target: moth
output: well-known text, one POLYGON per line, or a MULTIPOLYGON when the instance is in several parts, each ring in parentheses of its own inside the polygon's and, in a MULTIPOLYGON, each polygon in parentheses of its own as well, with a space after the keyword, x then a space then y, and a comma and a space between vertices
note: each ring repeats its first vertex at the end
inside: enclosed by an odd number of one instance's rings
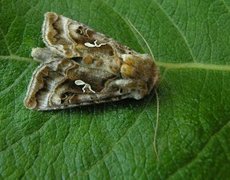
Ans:
POLYGON ((79 106, 101 103, 111 101, 116 101, 127 98, 133 98, 138 100, 149 94, 156 84, 158 77, 158 73, 157 68, 153 60, 149 55, 138 53, 126 46, 119 43, 103 34, 98 32, 83 24, 52 12, 47 12, 45 16, 42 28, 42 37, 46 47, 44 48, 33 48, 31 55, 35 60, 39 60, 41 63, 36 69, 33 74, 24 100, 24 104, 28 109, 47 110, 61 109, 79 106))

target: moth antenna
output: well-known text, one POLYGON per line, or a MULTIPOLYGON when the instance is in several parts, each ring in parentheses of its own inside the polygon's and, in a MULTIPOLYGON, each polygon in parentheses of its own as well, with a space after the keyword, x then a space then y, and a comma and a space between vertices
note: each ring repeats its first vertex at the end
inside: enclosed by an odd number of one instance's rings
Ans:
MULTIPOLYGON (((156 155, 157 160, 159 160, 159 158, 157 148, 156 140, 157 136, 157 132, 159 124, 159 97, 156 89, 154 89, 155 95, 156 95, 157 107, 156 122, 154 133, 153 144, 153 148, 156 155)), ((155 61, 155 59, 152 51, 147 41, 144 37, 140 32, 126 16, 126 19, 125 19, 130 26, 134 31, 135 32, 139 35, 144 42, 146 46, 147 47, 150 54, 153 59, 154 63, 155 61)))
POLYGON ((155 59, 152 51, 147 41, 137 28, 133 25, 131 21, 126 17, 125 21, 126 19, 126 21, 130 26, 141 38, 144 42, 147 47, 150 54, 154 61, 155 63, 155 59))
POLYGON ((154 151, 156 155, 157 160, 159 161, 159 157, 158 154, 156 141, 158 128, 159 124, 159 108, 160 110, 159 103, 159 97, 156 89, 154 89, 155 95, 156 95, 157 107, 156 118, 156 122, 154 134, 153 145, 154 151))

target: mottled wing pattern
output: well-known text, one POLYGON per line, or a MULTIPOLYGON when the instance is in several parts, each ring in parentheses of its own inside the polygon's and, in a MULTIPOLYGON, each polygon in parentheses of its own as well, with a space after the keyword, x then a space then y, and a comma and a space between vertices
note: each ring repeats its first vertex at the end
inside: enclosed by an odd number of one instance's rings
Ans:
POLYGON ((34 48, 32 51, 32 57, 41 61, 41 65, 36 69, 32 77, 24 103, 27 108, 32 109, 44 110, 61 109, 71 107, 118 100, 128 98, 141 99, 151 91, 155 85, 158 78, 158 72, 152 58, 146 54, 140 54, 104 35, 95 31, 86 25, 57 14, 49 12, 45 14, 45 18, 42 29, 43 35, 43 40, 47 47, 45 48, 34 48))

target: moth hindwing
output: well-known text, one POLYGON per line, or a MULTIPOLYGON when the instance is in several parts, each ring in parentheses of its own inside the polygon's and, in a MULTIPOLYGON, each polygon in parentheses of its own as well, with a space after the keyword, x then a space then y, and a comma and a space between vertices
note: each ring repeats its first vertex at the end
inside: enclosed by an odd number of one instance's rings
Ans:
POLYGON ((46 48, 34 48, 31 53, 33 58, 41 62, 40 66, 34 71, 24 102, 25 106, 30 109, 45 110, 60 109, 97 103, 112 101, 116 101, 127 98, 140 99, 149 94, 155 85, 158 79, 158 75, 157 68, 153 60, 149 55, 138 53, 108 37, 101 33, 95 31, 89 27, 83 24, 52 12, 47 12, 44 21, 42 28, 42 35, 46 48))

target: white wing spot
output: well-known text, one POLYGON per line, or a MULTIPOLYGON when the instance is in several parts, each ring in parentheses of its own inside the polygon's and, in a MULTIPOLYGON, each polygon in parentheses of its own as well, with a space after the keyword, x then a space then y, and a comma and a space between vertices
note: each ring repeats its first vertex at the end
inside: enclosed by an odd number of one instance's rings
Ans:
POLYGON ((95 39, 94 44, 92 44, 88 42, 87 42, 83 44, 87 47, 101 47, 102 45, 106 45, 106 43, 97 44, 97 39, 96 41, 95 39))
POLYGON ((75 83, 77 86, 85 85, 84 86, 82 89, 83 93, 87 92, 86 91, 86 89, 87 89, 93 93, 95 93, 94 89, 93 91, 90 84, 88 84, 81 80, 76 80, 75 83))

